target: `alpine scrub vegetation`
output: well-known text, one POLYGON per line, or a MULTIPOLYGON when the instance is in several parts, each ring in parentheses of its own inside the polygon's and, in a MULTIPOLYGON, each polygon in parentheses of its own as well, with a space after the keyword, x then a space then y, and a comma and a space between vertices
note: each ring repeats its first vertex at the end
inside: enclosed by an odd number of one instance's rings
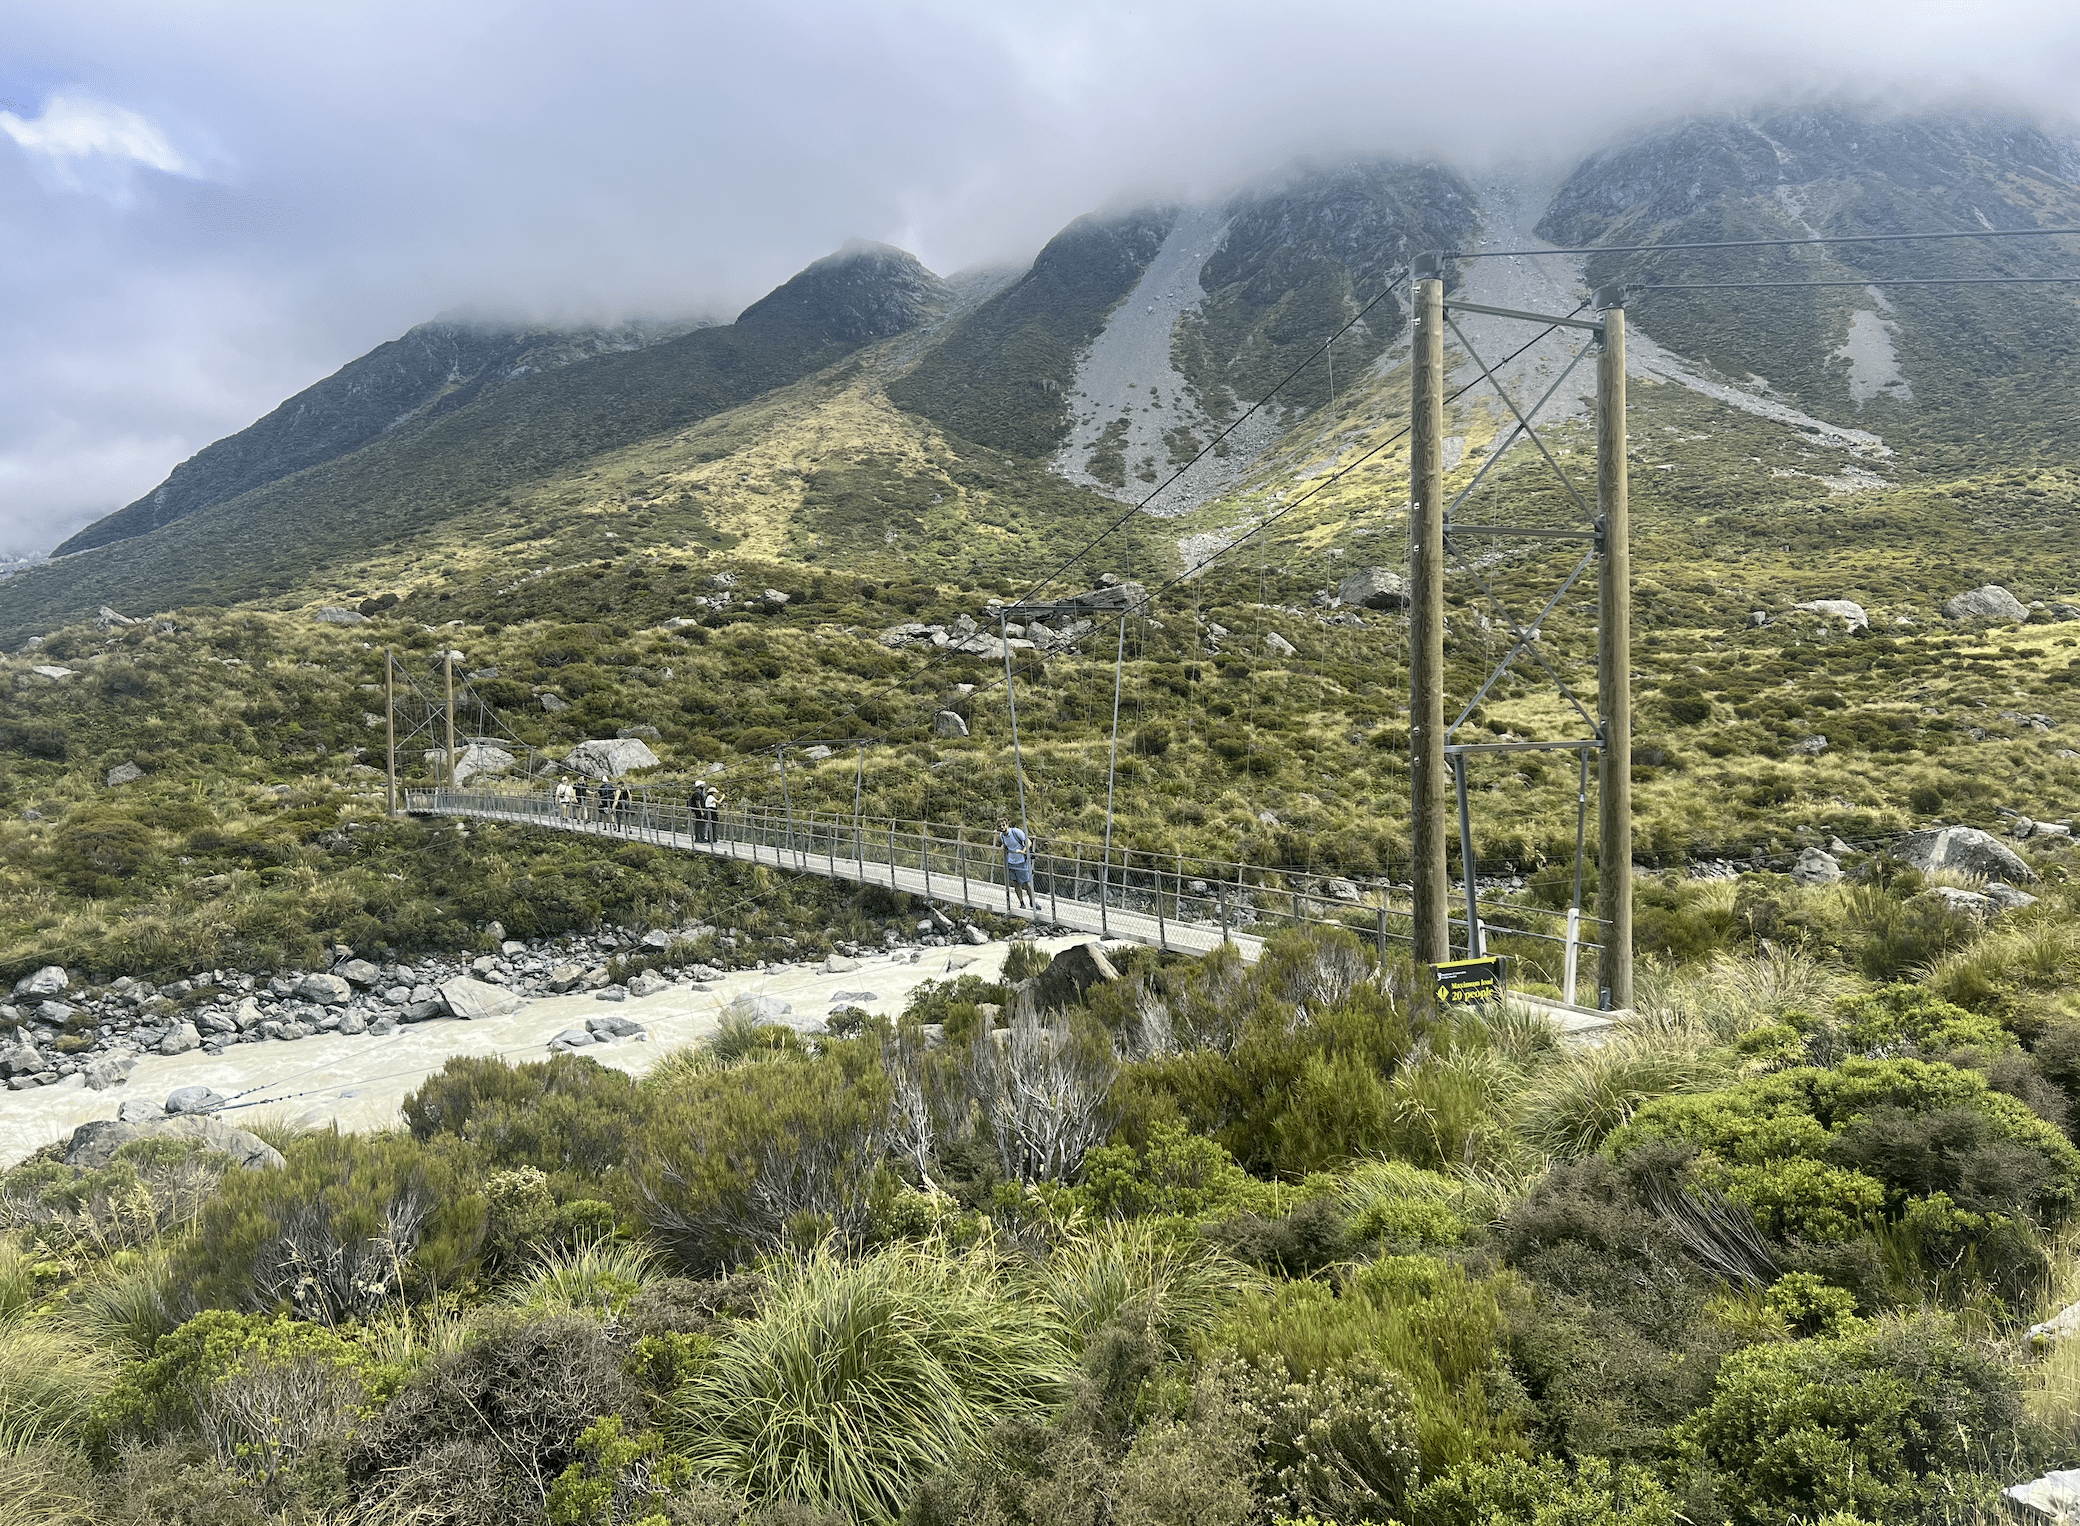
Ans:
MULTIPOLYGON (((137 1141, 92 1173, 39 1157, 0 1175, 0 1441, 10 1465, 36 1469, 40 1519, 614 1523, 1253 1522, 1528 1523, 1563 1508, 1627 1525, 1986 1520, 1998 1487, 2056 1461, 2076 1433, 2070 1350, 2018 1338, 2068 1288, 2080 1155, 2069 1134, 2075 1018, 2050 1016, 2041 960, 1968 1008, 1913 982, 1878 983, 1783 947, 1668 965, 1650 1011, 1595 1052, 1569 1049, 1528 1019, 1417 1010, 1357 943, 1328 931, 1277 936, 1259 963, 1133 954, 1117 984, 1056 989, 1024 958, 1020 986, 924 986, 904 1017, 809 1041, 744 1017, 638 1082, 575 1055, 525 1064, 460 1058, 414 1093, 395 1134, 282 1136, 283 1167, 248 1172, 204 1152, 137 1141), (972 1044, 996 1045, 983 1016, 1049 995, 1036 1021, 1109 1051, 1101 1141, 1065 1174, 999 1152, 972 1044), (967 1007, 970 1035, 932 1048, 921 1031, 967 1007), (1345 1126, 1324 1134, 1321 1090, 1343 1087, 1345 1126), (928 1128, 902 1124, 907 1094, 928 1098, 928 1128)), ((1952 973, 1983 951, 2052 946, 2070 911, 2054 898, 1961 944, 1952 973)))

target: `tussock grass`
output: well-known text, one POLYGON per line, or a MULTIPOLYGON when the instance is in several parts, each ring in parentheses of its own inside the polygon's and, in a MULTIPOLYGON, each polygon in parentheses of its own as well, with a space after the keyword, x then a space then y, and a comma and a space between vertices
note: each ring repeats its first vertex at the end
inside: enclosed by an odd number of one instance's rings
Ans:
POLYGON ((681 1448, 702 1473, 738 1485, 753 1495, 849 1512, 860 1521, 891 1522, 924 1477, 964 1462, 996 1424, 1016 1416, 1039 1417, 1058 1397, 1070 1369, 1068 1348, 1048 1310, 1012 1298, 992 1255, 959 1256, 937 1245, 899 1245, 849 1263, 827 1244, 797 1263, 775 1269, 773 1287, 757 1317, 741 1324, 681 1389, 676 1402, 681 1448))
POLYGON ((1028 1274, 1033 1294, 1057 1315, 1072 1345, 1081 1349, 1105 1326, 1126 1320, 1146 1325, 1173 1357, 1188 1353, 1195 1335, 1213 1327, 1245 1296, 1263 1286, 1263 1277, 1202 1241, 1181 1238, 1151 1220, 1132 1220, 1104 1225, 1061 1242, 1028 1274))
POLYGON ((1663 961, 1643 962, 1638 973, 1635 1007, 1642 1021, 1671 1035, 1691 1033, 1712 1043, 1731 1043, 1750 1029, 1779 1021, 1794 1008, 1822 1014, 1851 985, 1844 971, 1790 948, 1772 947, 1745 954, 1720 953, 1701 968, 1679 968, 1663 961))
POLYGON ((178 1325, 172 1247, 164 1241, 115 1255, 69 1291, 63 1315, 66 1324, 93 1345, 133 1359, 149 1355, 156 1341, 178 1325))
POLYGON ((512 1308, 534 1312, 564 1312, 607 1316, 622 1307, 656 1271, 659 1253, 650 1245, 611 1238, 601 1238, 539 1249, 528 1269, 501 1291, 500 1302, 512 1308))
POLYGON ((56 1321, 25 1315, 0 1325, 0 1456, 19 1455, 38 1446, 68 1444, 114 1377, 114 1359, 56 1321))
POLYGON ((1540 1074, 1521 1096, 1520 1134, 1533 1149, 1558 1159, 1577 1159, 1594 1151, 1609 1134, 1630 1120, 1640 1107, 1659 1097, 1709 1089, 1727 1078, 1731 1070, 1726 1061, 1710 1053, 1697 1030, 1663 1028, 1640 1022, 1594 1048, 1576 1051, 1540 1074))

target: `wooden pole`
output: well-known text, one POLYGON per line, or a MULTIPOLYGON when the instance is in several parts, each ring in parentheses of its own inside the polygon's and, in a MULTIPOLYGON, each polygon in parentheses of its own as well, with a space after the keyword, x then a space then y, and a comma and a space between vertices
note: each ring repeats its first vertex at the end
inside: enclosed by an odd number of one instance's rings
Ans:
POLYGON ((393 649, 385 647, 385 658, 387 781, 387 814, 394 818, 398 813, 398 796, 395 715, 394 658, 393 649))
POLYGON ((1623 292, 1607 287, 1598 293, 1596 305, 1603 310, 1604 330, 1598 363, 1598 504, 1600 539, 1598 684, 1603 743, 1599 783, 1599 864, 1598 913, 1602 922, 1599 965, 1600 1006, 1605 1010, 1630 1009, 1633 1003, 1633 919, 1631 783, 1629 483, 1628 479, 1623 292))
POLYGON ((1410 715, 1414 954, 1418 966, 1449 959, 1448 884, 1446 857, 1446 776, 1443 685, 1443 496, 1444 291, 1441 263, 1435 255, 1418 259, 1414 295, 1410 491, 1410 715))
POLYGON ((452 789, 459 787, 455 776, 457 759, 454 732, 453 648, 444 648, 445 708, 444 712, 446 736, 446 784, 452 789))

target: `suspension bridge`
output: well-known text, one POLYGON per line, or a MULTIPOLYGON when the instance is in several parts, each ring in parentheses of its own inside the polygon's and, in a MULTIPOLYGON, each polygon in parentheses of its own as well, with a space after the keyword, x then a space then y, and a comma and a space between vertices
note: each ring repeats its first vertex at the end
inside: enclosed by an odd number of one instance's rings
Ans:
MULTIPOLYGON (((577 803, 558 802, 553 791, 499 784, 470 788, 406 788, 401 803, 410 815, 469 819, 642 844, 849 884, 883 888, 936 908, 941 904, 1199 956, 1231 942, 1246 961, 1256 961, 1272 933, 1289 928, 1338 928, 1374 946, 1382 962, 1410 946, 1413 911, 1406 890, 1295 869, 1041 837, 1034 842, 1031 909, 1019 907, 994 835, 934 821, 738 805, 705 814, 654 786, 627 786, 616 804, 601 805, 585 790, 577 803)), ((1532 954, 1536 965, 1561 968, 1560 999, 1515 995, 1571 1029, 1603 1026, 1611 1017, 1574 1004, 1571 987, 1586 928, 1593 958, 1593 920, 1490 893, 1479 897, 1476 946, 1492 953, 1532 954)))

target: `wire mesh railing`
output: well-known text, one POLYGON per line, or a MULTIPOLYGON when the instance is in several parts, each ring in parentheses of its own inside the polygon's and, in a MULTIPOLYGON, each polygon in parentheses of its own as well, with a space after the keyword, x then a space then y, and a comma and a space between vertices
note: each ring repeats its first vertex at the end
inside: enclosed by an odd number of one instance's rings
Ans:
MULTIPOLYGON (((1018 911, 1013 871, 993 830, 915 819, 731 804, 709 811, 650 787, 629 786, 602 796, 589 787, 563 802, 552 791, 513 786, 405 790, 407 811, 527 824, 734 858, 791 871, 888 887, 977 909, 1018 911)), ((1381 954, 1412 942, 1413 909, 1399 888, 1304 868, 1263 865, 1041 835, 1031 844, 1029 885, 1035 912, 1054 922, 1169 947, 1206 948, 1232 937, 1255 940, 1289 927, 1335 927, 1377 944, 1381 954)), ((1479 953, 1509 953, 1558 986, 1581 948, 1595 948, 1596 919, 1490 893, 1479 896, 1479 953)), ((1451 923, 1457 953, 1467 948, 1464 916, 1451 923)))

